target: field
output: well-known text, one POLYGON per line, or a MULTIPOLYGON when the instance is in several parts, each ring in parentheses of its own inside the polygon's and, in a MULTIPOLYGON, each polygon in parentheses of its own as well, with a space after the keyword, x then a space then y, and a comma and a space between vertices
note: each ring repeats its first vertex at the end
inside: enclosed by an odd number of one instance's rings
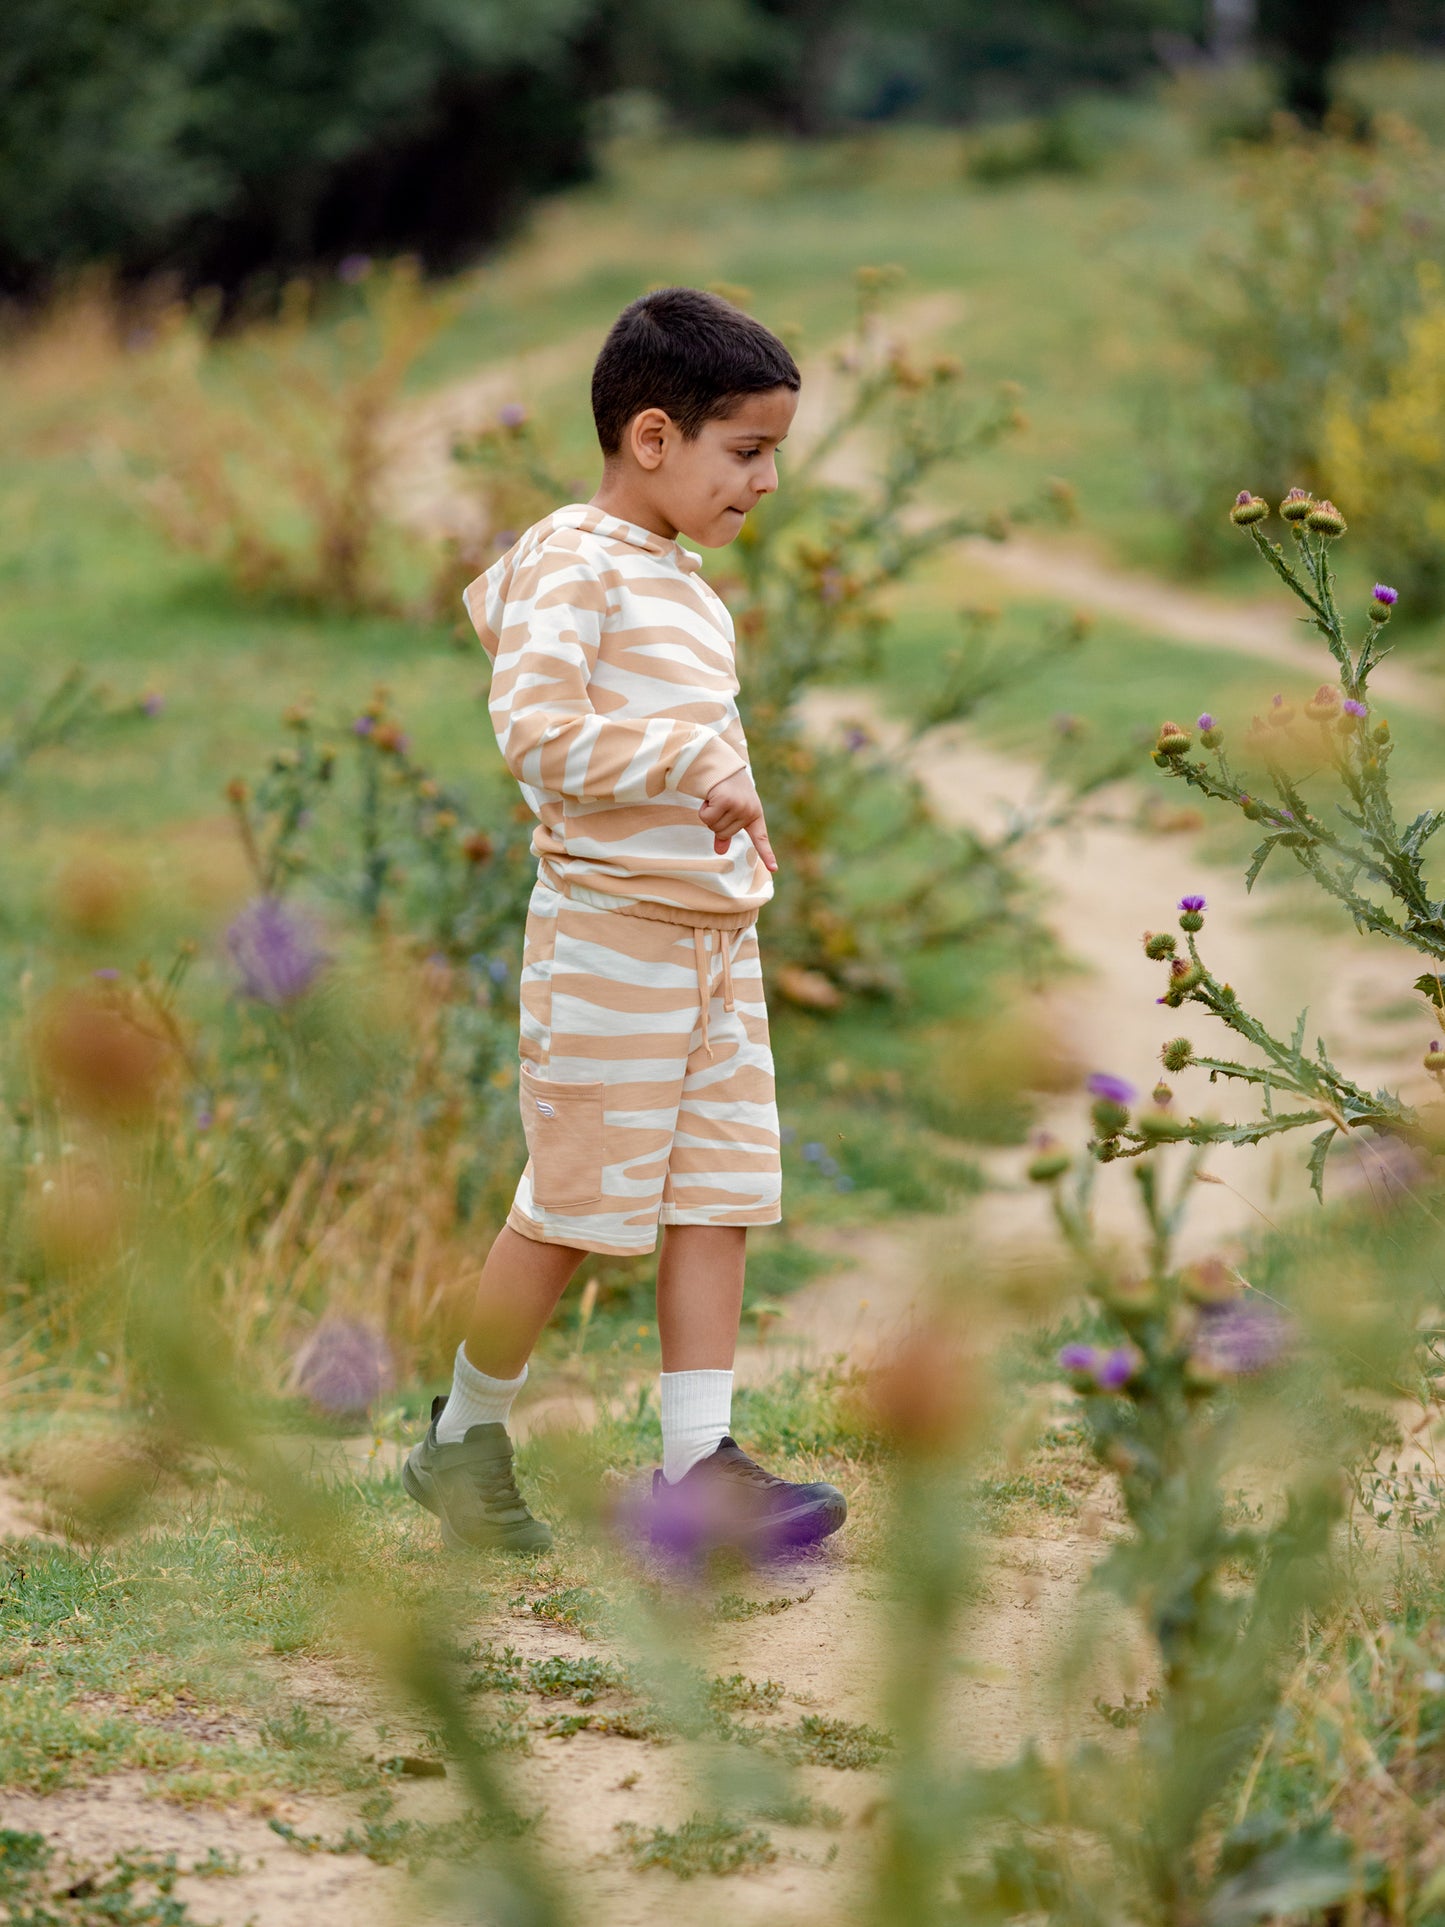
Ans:
MULTIPOLYGON (((1438 1179, 1430 979, 1445 949, 1413 852, 1373 815, 1388 780, 1400 820, 1435 803, 1445 728, 1440 616, 1406 607, 1353 738, 1335 692, 1283 782, 1362 784, 1373 872, 1267 801, 1262 751, 1181 788, 1211 711, 1233 756, 1251 715, 1302 707, 1340 668, 1227 517, 1238 473, 1201 537, 1163 471, 1231 383, 1175 325, 1179 287, 1252 219, 1205 100, 1103 108, 1076 165, 989 181, 974 138, 915 130, 831 143, 617 143, 600 180, 546 204, 497 256, 432 289, 378 263, 212 342, 174 307, 123 313, 89 287, 3 346, 0 569, 4 1231, 0 1455, 0 1894, 17 1922, 237 1922, 699 1920, 1433 1923, 1445 1918, 1440 1826, 1445 1600, 1438 1531, 1438 1179), (634 293, 673 279, 729 288, 794 343, 805 372, 796 525, 765 523, 754 577, 708 558, 727 595, 753 597, 781 702, 753 731, 786 834, 772 964, 788 1222, 752 1240, 735 1429, 778 1470, 843 1486, 850 1526, 815 1554, 769 1568, 670 1569, 618 1529, 659 1448, 651 1266, 601 1260, 562 1304, 516 1414, 524 1479, 558 1546, 528 1559, 449 1556, 399 1481, 516 1175, 514 1003, 525 835, 487 723, 484 659, 456 622, 456 591, 553 484, 591 474, 585 379, 602 328, 634 293), (275 891, 316 948, 296 995, 251 989, 236 920, 275 891), (1256 1140, 1221 1129, 1260 1107, 1212 1064, 1220 1017, 1258 1053, 1282 1039, 1256 1140), (836 611, 805 548, 844 529, 856 584, 836 611), (958 531, 875 585, 878 546, 953 519, 958 531), (877 398, 816 474, 805 452, 875 376, 877 398), (859 516, 900 451, 922 470, 907 500, 859 516), (1359 877, 1402 922, 1397 944, 1359 931, 1359 877), (1323 1125, 1323 1199, 1311 1195, 1305 1152, 1323 1125), (1252 895, 1249 849, 1282 838, 1252 895)), ((1333 552, 1355 642, 1393 514, 1378 509, 1333 552)))

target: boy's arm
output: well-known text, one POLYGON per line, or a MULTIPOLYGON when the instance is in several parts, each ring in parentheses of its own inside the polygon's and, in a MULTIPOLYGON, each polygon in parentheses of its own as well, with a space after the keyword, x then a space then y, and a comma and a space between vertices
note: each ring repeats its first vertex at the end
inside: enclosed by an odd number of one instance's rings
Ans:
POLYGON ((593 708, 590 690, 607 607, 605 586, 578 553, 544 547, 516 571, 503 613, 488 704, 504 759, 518 782, 570 797, 622 803, 649 801, 670 788, 701 799, 721 781, 746 768, 743 757, 706 726, 665 717, 642 720, 606 717, 593 708))

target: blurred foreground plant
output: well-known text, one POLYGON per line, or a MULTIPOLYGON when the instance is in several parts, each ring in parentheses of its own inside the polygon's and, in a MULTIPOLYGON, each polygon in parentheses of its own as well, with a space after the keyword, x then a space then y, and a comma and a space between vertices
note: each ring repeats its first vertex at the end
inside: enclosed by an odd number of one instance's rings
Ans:
MULTIPOLYGON (((1166 720, 1159 733, 1152 759, 1166 774, 1238 809, 1264 832, 1244 878, 1249 889, 1276 852, 1286 852, 1323 892, 1345 907, 1359 932, 1386 936, 1429 966, 1415 982, 1445 1026, 1445 900, 1433 894, 1426 867, 1428 843, 1445 823, 1445 809, 1430 808, 1401 823, 1389 783, 1392 728, 1371 706, 1370 677, 1390 648, 1384 634, 1397 598, 1391 585, 1375 585, 1362 638, 1353 646, 1337 603, 1329 554, 1347 526, 1338 508, 1296 487, 1281 504, 1294 554, 1261 533, 1269 505, 1242 490, 1230 514, 1249 533, 1262 558, 1303 605, 1334 659, 1336 675, 1297 705, 1278 694, 1264 716, 1255 716, 1243 738, 1244 774, 1229 759, 1224 726, 1208 711, 1197 718, 1198 756, 1194 730, 1166 720), (1323 800, 1308 788, 1321 780, 1328 788, 1323 800)), ((1197 1004, 1260 1053, 1256 1063, 1198 1053, 1187 1036, 1169 1041, 1161 1054, 1168 1072, 1202 1067, 1210 1076, 1254 1086, 1263 1100, 1263 1117, 1238 1123, 1174 1115, 1164 1086, 1154 1109, 1131 1116, 1127 1103, 1096 1109, 1096 1154, 1103 1160, 1140 1153, 1165 1139, 1246 1144, 1320 1124, 1308 1162, 1315 1189, 1322 1192, 1325 1161, 1335 1136, 1365 1127, 1432 1151, 1445 1141, 1445 1126, 1433 1107, 1423 1114, 1388 1090, 1366 1091, 1336 1068, 1323 1038, 1307 1050, 1304 1012, 1290 1038, 1276 1036, 1212 970, 1199 949, 1206 899, 1190 895, 1179 901, 1185 955, 1169 931, 1146 935, 1146 954, 1166 967, 1161 1003, 1173 1009, 1197 1004)), ((1427 1070, 1445 1073, 1445 1049, 1435 1037, 1423 1055, 1427 1070)))

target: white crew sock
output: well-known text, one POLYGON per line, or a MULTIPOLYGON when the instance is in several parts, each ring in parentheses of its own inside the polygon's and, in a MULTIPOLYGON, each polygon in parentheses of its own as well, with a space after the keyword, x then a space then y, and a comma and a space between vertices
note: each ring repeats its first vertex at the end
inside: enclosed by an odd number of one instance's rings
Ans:
POLYGON ((693 1466, 713 1452, 730 1429, 733 1374, 730 1370, 696 1370, 660 1373, 660 1402, 663 1443, 663 1476, 670 1484, 679 1481, 693 1466))
POLYGON ((447 1402, 436 1423, 437 1441, 442 1444, 461 1441, 471 1426, 484 1423, 506 1424, 515 1398, 527 1379, 529 1368, 525 1365, 515 1379, 497 1379, 478 1370, 467 1357, 463 1344, 456 1353, 453 1383, 447 1402))

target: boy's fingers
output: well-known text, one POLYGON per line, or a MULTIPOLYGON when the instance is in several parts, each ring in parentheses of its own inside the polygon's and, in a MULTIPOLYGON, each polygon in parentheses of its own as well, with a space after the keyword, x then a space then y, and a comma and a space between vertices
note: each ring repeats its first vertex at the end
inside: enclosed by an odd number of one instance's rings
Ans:
POLYGON ((760 813, 746 827, 747 833, 759 855, 770 872, 776 872, 779 866, 768 837, 764 818, 760 813))
POLYGON ((714 840, 715 853, 719 855, 726 855, 730 847, 731 837, 716 833, 714 840))

